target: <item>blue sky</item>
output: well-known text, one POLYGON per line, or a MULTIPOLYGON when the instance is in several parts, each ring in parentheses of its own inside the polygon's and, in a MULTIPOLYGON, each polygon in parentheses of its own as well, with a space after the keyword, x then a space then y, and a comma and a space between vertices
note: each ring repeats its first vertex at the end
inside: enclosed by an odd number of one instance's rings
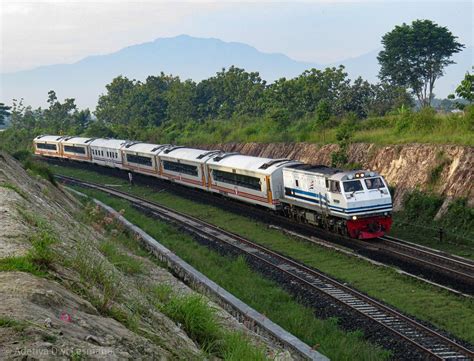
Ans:
POLYGON ((446 26, 466 45, 473 45, 473 6, 471 1, 460 2, 450 1, 347 1, 275 2, 225 1, 215 2, 191 1, 187 2, 103 0, 99 2, 91 1, 20 1, 3 0, 0 6, 1 54, 0 73, 33 68, 41 65, 73 62, 89 55, 109 53, 130 45, 165 37, 187 34, 199 37, 213 37, 228 41, 236 41, 249 44, 262 51, 283 53, 294 59, 324 64, 360 55, 379 48, 381 36, 398 24, 416 19, 431 19, 441 25, 446 26))

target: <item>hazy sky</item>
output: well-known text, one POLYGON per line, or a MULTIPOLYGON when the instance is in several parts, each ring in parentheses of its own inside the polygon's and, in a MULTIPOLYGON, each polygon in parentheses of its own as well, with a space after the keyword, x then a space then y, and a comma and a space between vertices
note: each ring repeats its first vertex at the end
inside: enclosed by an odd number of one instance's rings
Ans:
POLYGON ((473 6, 471 1, 460 2, 450 1, 389 1, 385 0, 351 1, 311 1, 303 2, 247 1, 233 2, 227 1, 211 2, 195 1, 181 2, 159 1, 79 1, 22 1, 0 0, 0 25, 1 37, 0 72, 9 72, 31 68, 42 65, 74 62, 89 55, 109 53, 127 46, 156 39, 184 34, 200 37, 213 37, 228 41, 244 42, 262 51, 283 53, 295 59, 320 63, 327 63, 359 55, 380 47, 380 37, 396 25, 416 19, 431 19, 441 25, 446 26, 466 45, 473 45, 473 6))

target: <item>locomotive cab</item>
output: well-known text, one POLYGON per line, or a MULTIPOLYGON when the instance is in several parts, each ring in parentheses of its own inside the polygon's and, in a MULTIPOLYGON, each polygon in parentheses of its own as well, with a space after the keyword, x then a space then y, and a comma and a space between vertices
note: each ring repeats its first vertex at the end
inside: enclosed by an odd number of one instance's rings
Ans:
POLYGON ((383 177, 373 172, 356 171, 347 173, 342 177, 340 186, 341 192, 345 199, 346 206, 344 212, 346 216, 348 232, 352 237, 363 238, 374 238, 379 237, 386 233, 390 229, 391 223, 392 199, 385 181, 383 177))
POLYGON ((368 171, 345 171, 340 169, 316 165, 308 165, 304 164, 290 166, 283 170, 284 182, 284 195, 283 199, 285 212, 290 216, 299 220, 327 228, 357 238, 367 239, 379 237, 390 230, 391 222, 392 200, 385 181, 379 174, 368 171))

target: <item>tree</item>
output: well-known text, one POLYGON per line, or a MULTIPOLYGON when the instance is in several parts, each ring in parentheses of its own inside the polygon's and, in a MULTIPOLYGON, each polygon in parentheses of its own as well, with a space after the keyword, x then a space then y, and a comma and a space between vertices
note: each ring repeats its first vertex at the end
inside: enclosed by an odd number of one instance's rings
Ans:
POLYGON ((8 111, 12 108, 8 106, 7 107, 4 103, 0 103, 0 125, 3 125, 5 121, 5 117, 6 118, 12 114, 8 111))
MULTIPOLYGON (((470 103, 471 105, 474 101, 474 74, 469 74, 471 73, 467 72, 464 78, 456 89, 455 92, 458 97, 464 99, 470 103)), ((454 95, 452 94, 447 97, 450 99, 454 99, 454 95)))
POLYGON ((338 142, 339 149, 331 153, 331 165, 334 167, 346 167, 348 163, 348 150, 353 136, 354 130, 353 124, 350 120, 346 120, 340 124, 336 131, 336 138, 338 142))
POLYGON ((464 45, 456 41, 456 37, 445 27, 440 26, 429 20, 415 20, 410 26, 404 23, 383 36, 382 41, 384 48, 379 54, 377 58, 381 66, 379 77, 394 84, 410 88, 423 106, 429 106, 433 97, 434 82, 443 75, 443 71, 446 66, 455 62, 451 60, 452 55, 461 51, 464 45))
POLYGON ((71 98, 66 98, 63 103, 58 100, 55 91, 52 90, 48 92, 48 101, 49 107, 43 111, 44 121, 45 128, 50 131, 62 134, 66 134, 71 130, 71 126, 74 124, 73 113, 77 109, 75 104, 75 100, 71 98))

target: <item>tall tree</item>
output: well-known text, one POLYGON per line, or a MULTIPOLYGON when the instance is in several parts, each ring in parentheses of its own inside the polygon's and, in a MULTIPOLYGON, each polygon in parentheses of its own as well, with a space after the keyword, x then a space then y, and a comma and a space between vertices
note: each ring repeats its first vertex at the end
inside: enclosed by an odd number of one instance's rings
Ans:
POLYGON ((429 106, 433 97, 434 82, 443 75, 443 71, 446 66, 455 62, 451 60, 452 55, 462 50, 464 45, 456 41, 456 37, 445 27, 440 26, 429 20, 415 20, 410 26, 404 23, 383 36, 382 41, 384 48, 379 54, 377 58, 381 66, 379 77, 394 84, 410 88, 423 106, 429 106))
POLYGON ((66 98, 63 103, 58 100, 55 91, 52 90, 48 92, 48 101, 49 107, 43 111, 44 120, 45 124, 49 131, 55 132, 59 132, 61 134, 65 134, 72 129, 71 128, 74 122, 72 112, 76 110, 75 100, 71 98, 66 98))
POLYGON ((464 78, 456 89, 456 95, 461 98, 467 100, 471 105, 474 101, 474 74, 469 74, 471 73, 467 72, 464 78))
POLYGON ((4 103, 0 103, 0 125, 3 125, 6 117, 10 116, 10 112, 8 111, 12 108, 10 107, 5 105, 4 103))

